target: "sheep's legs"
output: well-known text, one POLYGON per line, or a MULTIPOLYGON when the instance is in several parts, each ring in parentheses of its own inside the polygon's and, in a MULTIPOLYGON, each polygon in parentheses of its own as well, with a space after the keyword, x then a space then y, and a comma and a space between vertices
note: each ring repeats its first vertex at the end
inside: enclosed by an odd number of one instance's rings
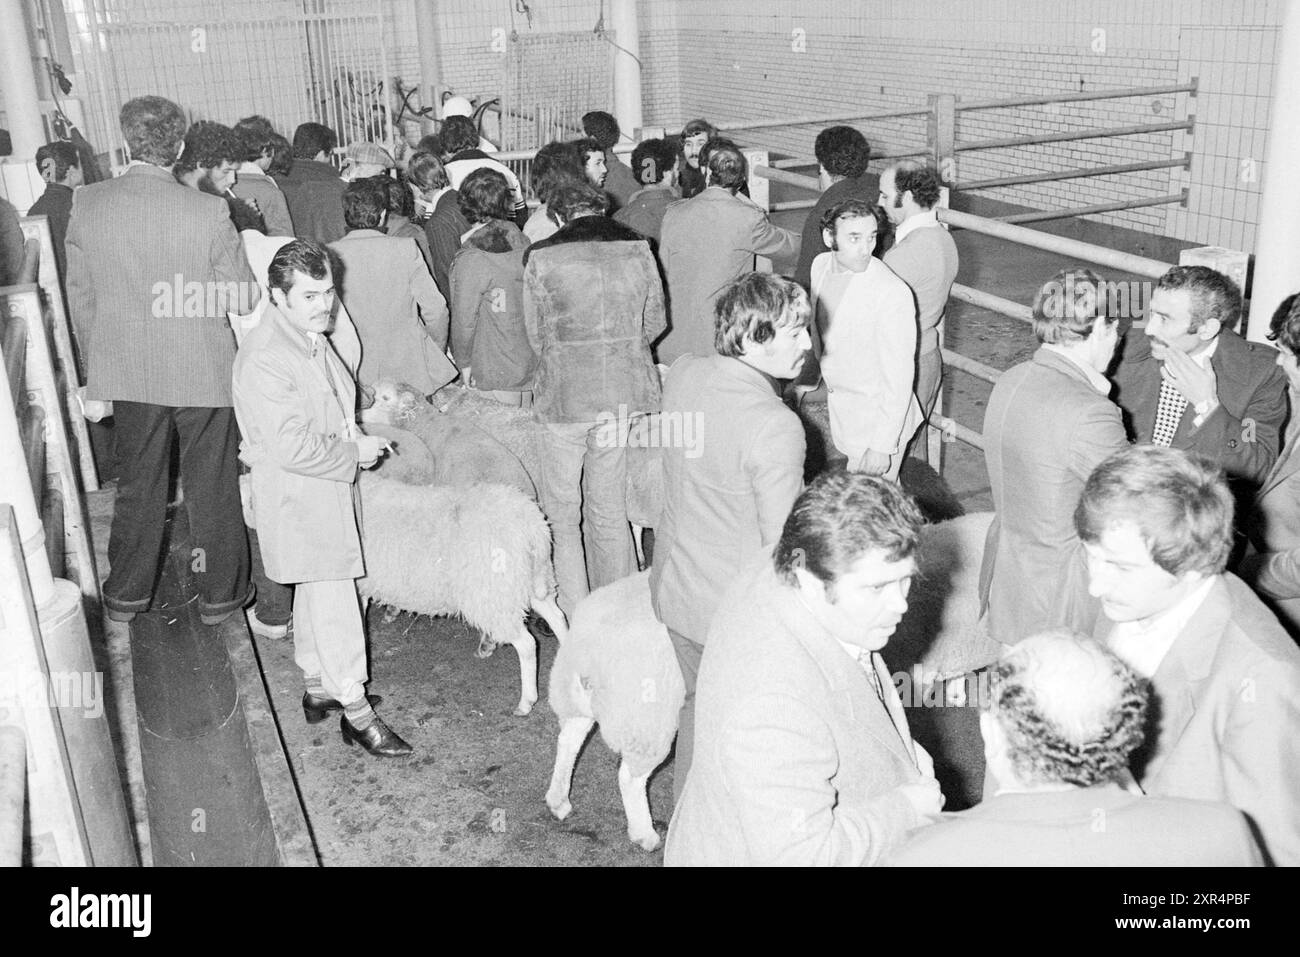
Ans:
POLYGON ((547 624, 559 642, 563 643, 567 636, 567 619, 553 597, 548 597, 544 599, 534 599, 531 603, 532 608, 547 624))
POLYGON ((557 819, 563 820, 570 814, 572 807, 569 797, 572 775, 577 757, 595 722, 593 718, 582 716, 564 718, 557 741, 555 765, 546 797, 546 803, 557 819))
POLYGON ((618 781, 628 825, 628 838, 646 851, 653 851, 659 846, 660 838, 654 827, 648 803, 647 789, 649 772, 633 778, 626 760, 622 760, 619 768, 618 781))
POLYGON ((537 670, 537 642, 521 623, 516 636, 511 642, 518 654, 520 666, 521 696, 518 704, 514 712, 516 716, 527 716, 538 699, 537 670))

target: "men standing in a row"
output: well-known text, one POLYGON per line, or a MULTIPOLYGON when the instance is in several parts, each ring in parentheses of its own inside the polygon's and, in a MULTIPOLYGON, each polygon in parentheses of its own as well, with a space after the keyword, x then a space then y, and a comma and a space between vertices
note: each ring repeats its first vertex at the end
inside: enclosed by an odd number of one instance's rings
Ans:
POLYGON ((1105 638, 1111 650, 1152 683, 1158 704, 1143 748, 1136 753, 1131 766, 1137 781, 1149 795, 1224 801, 1249 815, 1268 858, 1277 865, 1300 865, 1300 650, 1251 590, 1224 570, 1233 541, 1233 500, 1219 469, 1187 454, 1159 446, 1138 446, 1121 451, 1101 464, 1088 479, 1075 513, 1075 525, 1087 552, 1090 586, 1111 626, 1105 638))
POLYGON ((674 795, 680 798, 692 757, 696 677, 708 629, 719 599, 745 557, 775 542, 802 484, 806 440, 800 420, 781 400, 779 380, 796 376, 809 345, 810 306, 802 288, 781 277, 752 273, 730 282, 716 302, 715 351, 710 355, 682 356, 669 370, 664 387, 661 421, 681 424, 677 441, 663 441, 664 511, 656 536, 650 583, 655 614, 667 628, 683 674, 686 696, 679 720, 674 769, 674 795), (689 443, 684 430, 693 429, 689 443))
POLYGON ((872 865, 901 842, 907 832, 941 810, 943 799, 928 754, 913 742, 898 694, 880 654, 906 610, 921 522, 919 511, 895 483, 855 473, 829 472, 821 476, 796 500, 774 548, 733 556, 727 573, 740 575, 724 596, 711 623, 698 683, 698 753, 669 828, 665 862, 669 866, 807 865, 872 865))
POLYGON ((151 606, 162 553, 172 446, 179 436, 179 468, 194 544, 206 554, 197 575, 202 621, 214 625, 249 601, 249 559, 237 478, 238 432, 232 407, 231 376, 236 344, 226 315, 247 305, 227 301, 231 290, 247 291, 246 302, 256 302, 259 293, 224 200, 177 183, 171 170, 183 147, 186 119, 180 107, 164 98, 150 96, 133 99, 123 106, 119 119, 132 163, 121 177, 81 188, 76 194, 67 238, 69 307, 88 369, 87 397, 113 402, 119 475, 108 555, 111 569, 102 591, 109 617, 125 622, 151 606), (178 282, 201 285, 207 310, 202 316, 159 315, 157 289, 178 282))
POLYGON ((729 145, 712 149, 707 160, 708 187, 695 198, 670 206, 665 214, 661 233, 660 256, 668 287, 670 329, 657 346, 658 361, 668 365, 685 353, 708 357, 714 353, 714 305, 727 283, 754 269, 754 256, 792 258, 799 248, 799 235, 772 224, 764 210, 736 193, 748 177, 748 165, 741 151, 729 145))
MULTIPOLYGON (((938 328, 943 320, 950 291, 958 271, 958 250, 947 229, 938 222, 935 208, 940 198, 942 182, 934 169, 912 161, 905 161, 889 166, 881 176, 879 202, 895 229, 894 244, 884 255, 884 263, 910 286, 916 298, 920 339, 917 358, 916 394, 924 417, 928 421, 937 402, 942 380, 942 362, 938 328)), ((928 461, 928 448, 923 431, 913 454, 922 461, 928 461)))
POLYGON ((1098 603, 1089 595, 1084 551, 1070 519, 1085 482, 1096 466, 1127 444, 1119 409, 1108 398, 1111 386, 1104 373, 1112 361, 1120 327, 1105 282, 1089 269, 1062 270, 1039 290, 1032 307, 1034 330, 1040 346, 1031 359, 1007 370, 993 387, 983 425, 985 460, 996 514, 987 536, 980 579, 981 603, 987 614, 990 635, 1010 646, 1034 634, 1060 627, 1091 635, 1097 617, 1098 603))
POLYGON ((296 240, 279 249, 267 270, 272 305, 241 345, 234 369, 234 399, 244 440, 244 455, 251 468, 251 503, 266 573, 276 582, 295 585, 293 610, 295 661, 304 676, 303 712, 307 722, 314 725, 340 709, 342 738, 381 758, 410 755, 412 748, 377 716, 372 707, 380 700, 365 695, 367 674, 364 624, 354 580, 365 573, 356 509, 358 469, 375 465, 387 444, 383 440, 360 433, 355 423, 355 383, 328 338, 334 301, 334 283, 326 251, 317 244, 296 240))
POLYGON ((814 304, 823 347, 821 369, 828 391, 827 402, 833 443, 849 469, 897 480, 908 443, 922 420, 914 390, 917 335, 916 308, 910 288, 873 254, 879 228, 886 222, 878 207, 850 198, 829 209, 823 217, 823 238, 832 251, 818 255, 811 269, 814 304))
POLYGON ((1175 266, 1161 277, 1148 305, 1145 335, 1128 333, 1115 375, 1116 400, 1126 415, 1129 431, 1136 441, 1194 452, 1223 467, 1234 484, 1253 491, 1268 473, 1278 455, 1282 426, 1287 414, 1286 377, 1276 365, 1276 353, 1265 344, 1248 342, 1235 332, 1242 306, 1240 293, 1230 279, 1205 266, 1175 266))

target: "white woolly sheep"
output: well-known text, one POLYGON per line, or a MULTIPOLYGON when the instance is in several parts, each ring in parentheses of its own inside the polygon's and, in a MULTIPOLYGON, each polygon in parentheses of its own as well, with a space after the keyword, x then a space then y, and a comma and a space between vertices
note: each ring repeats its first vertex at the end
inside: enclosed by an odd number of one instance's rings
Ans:
POLYGON ((918 555, 918 572, 912 583, 906 613, 882 654, 894 673, 909 672, 918 665, 926 680, 947 680, 988 665, 999 657, 1004 647, 990 636, 980 617, 979 578, 986 536, 994 513, 981 512, 922 527, 918 555))
POLYGON ((549 704, 561 722, 555 764, 545 802, 560 821, 571 812, 570 789, 575 760, 594 723, 599 723, 602 738, 622 759, 617 777, 631 841, 650 852, 661 842, 650 815, 647 791, 648 777, 668 757, 686 690, 666 628, 656 619, 650 600, 649 571, 623 578, 590 594, 577 604, 566 640, 561 641, 549 679, 549 704))
POLYGON ((530 607, 545 620, 559 640, 567 633, 565 618, 556 602, 550 531, 537 505, 512 487, 486 484, 469 487, 416 486, 363 472, 360 482, 363 549, 367 575, 357 583, 361 595, 404 610, 429 615, 458 615, 482 632, 478 656, 488 657, 498 644, 513 644, 520 662, 521 692, 515 715, 527 715, 538 698, 536 641, 522 622, 530 607))

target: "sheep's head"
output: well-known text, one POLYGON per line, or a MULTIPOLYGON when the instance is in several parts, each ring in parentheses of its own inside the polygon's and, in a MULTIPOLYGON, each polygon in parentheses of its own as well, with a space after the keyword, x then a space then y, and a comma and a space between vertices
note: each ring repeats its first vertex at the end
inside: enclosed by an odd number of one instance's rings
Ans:
POLYGON ((426 404, 426 400, 412 386, 386 379, 377 381, 373 386, 365 390, 365 394, 372 400, 372 404, 361 412, 361 422, 378 422, 396 426, 413 418, 421 405, 426 404))

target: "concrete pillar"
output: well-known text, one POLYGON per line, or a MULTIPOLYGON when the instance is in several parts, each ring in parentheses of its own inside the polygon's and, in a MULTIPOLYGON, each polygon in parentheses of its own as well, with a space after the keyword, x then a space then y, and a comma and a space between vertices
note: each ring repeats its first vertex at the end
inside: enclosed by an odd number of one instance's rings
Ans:
POLYGON ((438 91, 441 85, 438 52, 438 6, 436 0, 412 0, 415 11, 420 72, 420 106, 434 106, 435 113, 421 120, 424 134, 435 132, 435 122, 438 91))
POLYGON ((0 0, 0 89, 3 93, 8 128, 13 142, 13 159, 30 160, 34 158, 36 151, 45 141, 34 70, 34 61, 24 9, 24 0, 0 0))
POLYGON ((1300 98, 1300 3, 1284 4, 1283 22, 1279 37, 1273 82, 1258 231, 1255 246, 1256 257, 1247 336, 1252 340, 1264 342, 1272 313, 1284 297, 1300 290, 1300 280, 1294 265, 1300 258, 1300 179, 1295 176, 1295 157, 1300 151, 1300 111, 1295 107, 1300 98))
POLYGON ((615 42, 623 49, 614 48, 614 114, 624 135, 629 137, 642 126, 643 119, 637 0, 611 0, 610 26, 615 35, 615 42))

